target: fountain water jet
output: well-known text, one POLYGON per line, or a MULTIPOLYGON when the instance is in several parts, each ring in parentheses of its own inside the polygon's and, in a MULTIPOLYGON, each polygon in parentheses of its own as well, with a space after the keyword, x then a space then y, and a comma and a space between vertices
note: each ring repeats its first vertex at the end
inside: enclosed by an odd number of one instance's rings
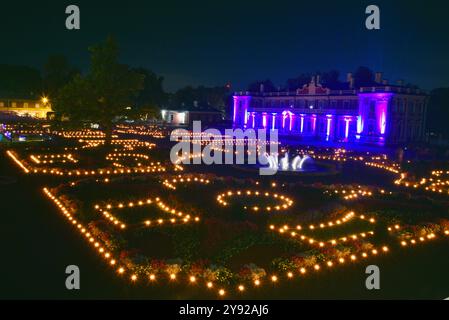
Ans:
POLYGON ((301 156, 297 155, 290 163, 289 157, 289 153, 285 153, 284 157, 279 160, 278 155, 270 155, 266 153, 264 155, 269 168, 273 170, 288 171, 304 171, 304 165, 306 161, 310 161, 314 160, 309 156, 307 155, 301 156))

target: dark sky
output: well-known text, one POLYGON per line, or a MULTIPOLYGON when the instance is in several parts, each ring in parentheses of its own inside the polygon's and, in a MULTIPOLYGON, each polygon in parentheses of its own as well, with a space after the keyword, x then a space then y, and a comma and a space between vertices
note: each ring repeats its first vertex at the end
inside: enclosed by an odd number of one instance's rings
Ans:
POLYGON ((254 80, 270 78, 277 84, 283 84, 287 78, 303 73, 336 69, 341 71, 342 77, 362 64, 376 71, 383 71, 389 80, 394 81, 400 78, 428 89, 444 86, 449 87, 449 8, 447 0, 406 1, 398 0, 379 1, 341 0, 253 1, 249 0, 207 1, 133 0, 121 1, 20 1, 2 0, 0 4, 0 63, 33 65, 41 68, 50 53, 63 53, 78 67, 85 69, 88 64, 87 46, 102 40, 110 33, 116 37, 121 48, 121 60, 133 66, 145 66, 164 76, 166 89, 170 91, 185 85, 222 85, 229 80, 236 91, 254 80), (65 30, 65 6, 76 3, 81 9, 81 31, 65 30), (365 27, 365 7, 370 4, 378 4, 381 11, 381 31, 368 31, 365 27))

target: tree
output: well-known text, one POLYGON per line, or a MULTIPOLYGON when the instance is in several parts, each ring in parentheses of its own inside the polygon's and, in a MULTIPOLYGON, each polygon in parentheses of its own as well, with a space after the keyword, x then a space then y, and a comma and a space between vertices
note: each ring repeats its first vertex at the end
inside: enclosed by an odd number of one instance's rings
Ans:
POLYGON ((59 90, 72 80, 79 72, 76 68, 70 65, 66 57, 58 54, 49 56, 47 61, 44 66, 43 79, 44 89, 46 93, 52 97, 56 96, 59 90))
POLYGON ((131 117, 144 117, 145 119, 158 117, 160 113, 160 109, 167 103, 167 99, 168 97, 163 88, 163 82, 164 78, 155 74, 155 73, 150 70, 143 68, 137 68, 132 70, 144 77, 143 84, 143 88, 138 94, 134 102, 134 105, 130 113, 131 117))
POLYGON ((427 113, 430 115, 439 115, 437 116, 431 116, 427 117, 427 128, 433 132, 437 134, 443 135, 445 137, 449 137, 449 128, 447 125, 447 120, 449 117, 449 107, 448 109, 449 101, 449 88, 439 88, 431 91, 428 105, 428 109, 427 113))
POLYGON ((68 117, 72 125, 77 125, 85 121, 94 121, 98 117, 96 108, 95 107, 95 96, 88 79, 78 74, 67 84, 62 88, 61 88, 56 97, 53 105, 53 109, 59 118, 68 117))
POLYGON ((186 106, 190 106, 195 107, 195 101, 198 108, 205 107, 211 107, 220 111, 225 112, 226 106, 228 99, 230 88, 229 86, 224 86, 208 87, 200 86, 196 88, 189 86, 180 89, 174 94, 172 103, 175 107, 186 106))
POLYGON ((263 81, 256 81, 249 84, 247 90, 251 92, 259 92, 260 90, 262 84, 264 92, 272 92, 277 91, 273 83, 270 79, 267 79, 263 81))
POLYGON ((134 99, 143 84, 144 76, 131 70, 127 65, 118 62, 118 46, 113 38, 108 37, 105 42, 88 48, 91 55, 90 68, 88 74, 84 76, 78 75, 63 88, 56 98, 54 105, 55 112, 60 116, 67 116, 72 122, 85 121, 94 121, 100 124, 106 135, 106 145, 109 145, 112 137, 113 123, 114 119, 127 113, 126 108, 131 106, 134 99))
POLYGON ((354 76, 354 82, 356 87, 369 86, 373 85, 374 83, 374 73, 369 68, 361 66, 355 71, 354 76))
POLYGON ((306 84, 310 83, 310 81, 312 77, 311 75, 307 73, 304 73, 294 78, 291 78, 286 81, 286 85, 288 90, 291 91, 298 90, 296 89, 301 88, 306 84))
POLYGON ((329 70, 331 71, 319 73, 321 78, 320 83, 325 87, 327 87, 332 88, 340 85, 341 83, 339 79, 339 71, 335 70, 329 70))
POLYGON ((38 98, 42 93, 42 79, 39 70, 31 67, 25 66, 10 65, 0 64, 0 94, 16 98, 38 98))

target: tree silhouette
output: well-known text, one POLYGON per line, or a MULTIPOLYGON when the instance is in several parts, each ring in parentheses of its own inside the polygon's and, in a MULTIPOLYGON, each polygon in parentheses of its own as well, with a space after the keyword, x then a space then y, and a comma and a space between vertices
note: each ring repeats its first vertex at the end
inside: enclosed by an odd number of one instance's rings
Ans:
POLYGON ((118 47, 116 42, 112 37, 108 37, 105 42, 88 48, 91 55, 91 60, 89 72, 85 76, 79 75, 77 76, 60 90, 53 106, 54 110, 59 117, 67 117, 70 122, 90 121, 99 123, 106 134, 106 145, 109 145, 111 140, 113 127, 113 122, 116 118, 126 114, 126 109, 131 106, 133 101, 143 84, 144 76, 131 70, 127 65, 118 62, 118 47))

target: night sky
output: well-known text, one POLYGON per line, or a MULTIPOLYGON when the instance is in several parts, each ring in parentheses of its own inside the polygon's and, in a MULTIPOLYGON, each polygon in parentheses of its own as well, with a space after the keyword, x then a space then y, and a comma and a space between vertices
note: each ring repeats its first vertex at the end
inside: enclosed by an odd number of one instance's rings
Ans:
POLYGON ((144 66, 164 76, 166 90, 171 91, 185 85, 222 85, 230 80, 234 90, 239 90, 254 80, 272 79, 277 86, 283 84, 287 78, 296 76, 304 72, 339 70, 343 79, 346 73, 364 65, 376 71, 383 71, 390 81, 401 79, 418 85, 425 89, 449 86, 449 29, 447 0, 405 1, 399 0, 377 1, 337 0, 253 1, 169 1, 133 1, 17 1, 3 0, 0 5, 0 63, 29 65, 41 68, 50 53, 63 53, 79 68, 86 69, 88 65, 88 46, 104 39, 109 33, 116 37, 121 48, 121 60, 133 66, 144 66), (365 28, 365 7, 370 4, 378 4, 381 11, 381 31, 370 31, 365 28), (65 7, 70 4, 79 5, 81 12, 81 31, 65 30, 65 7))

